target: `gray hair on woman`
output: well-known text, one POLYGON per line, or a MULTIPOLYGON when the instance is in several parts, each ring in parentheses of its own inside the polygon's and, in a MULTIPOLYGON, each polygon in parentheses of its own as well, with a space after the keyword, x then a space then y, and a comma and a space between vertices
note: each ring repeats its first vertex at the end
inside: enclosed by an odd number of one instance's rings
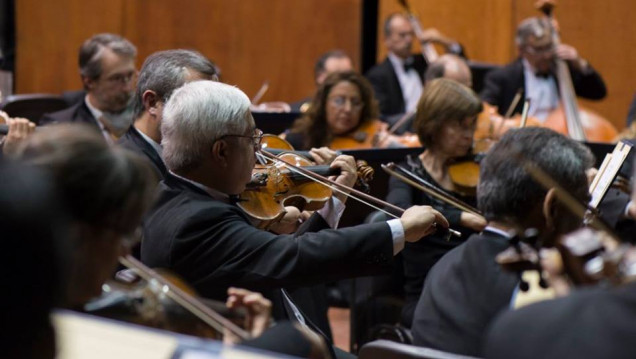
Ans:
POLYGON ((244 133, 254 124, 250 112, 250 100, 243 92, 234 86, 212 81, 196 81, 186 84, 174 92, 164 107, 163 118, 161 126, 163 153, 164 161, 169 169, 176 172, 186 172, 199 166, 203 158, 205 151, 209 151, 216 140, 225 135, 244 133))

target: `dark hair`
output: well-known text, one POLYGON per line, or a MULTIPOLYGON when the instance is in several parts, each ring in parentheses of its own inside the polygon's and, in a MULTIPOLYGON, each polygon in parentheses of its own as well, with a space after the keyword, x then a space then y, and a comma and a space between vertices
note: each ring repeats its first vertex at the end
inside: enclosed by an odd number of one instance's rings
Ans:
POLYGON ((417 112, 414 124, 415 130, 422 144, 426 147, 432 147, 441 129, 445 124, 454 123, 460 123, 467 118, 475 116, 481 112, 483 108, 482 102, 473 90, 455 81, 443 78, 439 78, 426 83, 421 97, 417 106, 417 112))
POLYGON ((490 150, 480 166, 480 179, 477 192, 478 206, 488 221, 497 220, 520 224, 536 206, 543 202, 547 190, 533 179, 531 175, 524 169, 523 160, 534 164, 568 191, 575 197, 586 203, 589 196, 587 177, 585 171, 593 165, 593 157, 589 149, 578 142, 546 128, 530 127, 508 131, 490 150))
POLYGON ((79 50, 79 61, 80 74, 91 79, 96 79, 100 77, 102 72, 101 59, 102 59, 103 49, 108 48, 118 55, 125 56, 132 58, 136 57, 137 51, 136 47, 126 39, 116 34, 102 33, 94 36, 84 41, 79 50))
POLYGON ((333 87, 342 82, 349 82, 355 85, 359 90, 363 106, 360 115, 360 120, 357 127, 361 126, 376 119, 378 115, 378 105, 373 95, 373 91, 369 82, 361 75, 353 71, 347 71, 334 73, 329 75, 318 89, 311 102, 309 109, 295 122, 291 132, 303 134, 305 141, 305 148, 319 147, 328 145, 332 139, 332 135, 328 132, 327 121, 327 114, 326 110, 328 97, 333 87))
POLYGON ((45 131, 38 131, 20 144, 17 153, 19 159, 49 172, 62 201, 74 221, 87 224, 97 229, 111 229, 123 234, 128 234, 138 227, 142 216, 149 206, 154 194, 156 175, 145 159, 122 148, 109 146, 98 132, 87 126, 74 124, 49 126, 45 131))
POLYGON ((325 65, 327 61, 332 58, 342 59, 343 58, 350 58, 344 51, 340 50, 331 50, 321 55, 316 62, 314 68, 314 78, 316 78, 325 71, 325 65))
POLYGON ((217 75, 217 71, 215 65, 208 59, 197 51, 178 49, 176 50, 167 50, 154 53, 145 60, 140 72, 137 84, 134 108, 135 118, 139 118, 144 112, 143 97, 143 93, 148 90, 154 91, 165 104, 174 90, 182 86, 186 80, 187 70, 191 70, 204 75, 211 79, 217 75))

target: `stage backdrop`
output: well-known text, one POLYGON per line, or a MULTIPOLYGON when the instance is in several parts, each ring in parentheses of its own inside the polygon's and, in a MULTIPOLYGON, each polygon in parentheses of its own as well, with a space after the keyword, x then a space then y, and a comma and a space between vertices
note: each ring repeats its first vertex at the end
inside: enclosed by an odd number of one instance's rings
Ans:
MULTIPOLYGON (((313 65, 318 55, 330 49, 339 48, 348 52, 359 66, 362 0, 113 0, 107 1, 85 0, 59 0, 53 1, 21 0, 16 2, 17 27, 16 89, 18 93, 41 92, 57 93, 81 87, 77 67, 77 50, 83 40, 98 32, 114 32, 129 38, 139 49, 139 66, 147 55, 158 50, 174 48, 195 48, 216 62, 222 70, 222 79, 243 89, 251 98, 264 81, 269 81, 270 87, 264 101, 281 100, 291 102, 311 94, 313 90, 313 65)), ((556 12, 563 34, 563 41, 574 46, 605 78, 609 91, 608 97, 600 102, 583 102, 589 107, 604 115, 619 128, 623 127, 628 105, 636 88, 636 3, 632 0, 559 0, 556 12)), ((424 26, 435 27, 464 44, 471 59, 501 64, 511 61, 517 54, 513 43, 516 24, 525 17, 537 14, 533 7, 534 0, 411 0, 411 5, 419 15, 424 26)), ((379 0, 378 60, 385 56, 381 32, 384 16, 401 9, 396 0, 379 0)))

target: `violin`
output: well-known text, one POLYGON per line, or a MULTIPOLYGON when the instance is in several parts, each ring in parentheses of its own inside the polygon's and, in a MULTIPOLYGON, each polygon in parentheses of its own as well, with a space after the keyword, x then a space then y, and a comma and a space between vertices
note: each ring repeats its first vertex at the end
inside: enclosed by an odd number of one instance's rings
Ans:
POLYGON ((334 137, 328 146, 334 150, 349 149, 379 148, 394 147, 420 147, 421 145, 416 135, 408 133, 400 136, 394 135, 391 131, 387 129, 387 124, 379 120, 375 120, 363 124, 350 133, 334 137))
POLYGON ((537 119, 533 117, 526 117, 526 123, 523 122, 523 115, 518 114, 513 116, 510 115, 516 106, 521 97, 521 92, 518 92, 510 106, 505 116, 499 115, 496 107, 484 102, 482 111, 478 116, 476 128, 474 136, 474 151, 477 153, 484 153, 488 151, 492 145, 496 142, 510 129, 526 127, 541 127, 542 123, 537 119))
MULTIPOLYGON (((616 128, 608 121, 599 115, 589 110, 579 108, 576 98, 571 76, 567 65, 565 61, 555 57, 556 74, 558 81, 561 105, 550 114, 543 123, 543 126, 569 136, 579 141, 606 142, 614 142, 618 134, 616 128)), ((537 2, 537 8, 544 13, 548 20, 552 37, 552 41, 554 48, 560 44, 560 37, 557 30, 554 28, 552 11, 555 6, 554 0, 542 0, 537 2)))
MULTIPOLYGON (((312 180, 327 186, 334 190, 345 194, 349 197, 364 204, 382 212, 393 218, 399 218, 398 216, 403 214, 405 210, 399 207, 385 201, 383 201, 363 192, 331 180, 325 177, 308 170, 303 167, 296 166, 290 163, 286 163, 289 169, 312 179, 312 180)), ((283 162, 283 160, 266 151, 262 150, 257 153, 264 158, 277 162, 283 162)), ((438 228, 438 230, 443 231, 450 235, 461 237, 461 233, 450 228, 438 228)))
POLYGON ((103 295, 85 305, 84 310, 89 313, 114 319, 185 334, 214 339, 221 339, 226 332, 230 332, 243 340, 249 339, 250 335, 232 320, 241 321, 246 317, 245 311, 230 310, 226 308, 224 303, 206 299, 197 298, 195 292, 178 277, 165 271, 152 270, 131 256, 127 255, 119 258, 121 263, 132 270, 136 281, 128 283, 117 281, 111 281, 103 285, 103 295))
MULTIPOLYGON (((313 211, 322 208, 332 195, 331 188, 315 181, 311 178, 295 171, 290 170, 288 166, 303 167, 310 172, 324 176, 339 175, 339 169, 334 169, 327 165, 314 165, 313 162, 293 151, 293 147, 286 141, 273 135, 264 135, 261 145, 262 150, 282 147, 288 149, 277 156, 277 160, 269 164, 257 164, 252 175, 252 180, 248 183, 244 192, 239 195, 237 204, 246 214, 258 221, 254 224, 259 228, 266 229, 278 222, 286 213, 285 206, 293 206, 302 211, 306 210, 313 211)), ((368 181, 372 180, 375 171, 363 161, 357 161, 358 182, 363 188, 368 189, 368 181)))

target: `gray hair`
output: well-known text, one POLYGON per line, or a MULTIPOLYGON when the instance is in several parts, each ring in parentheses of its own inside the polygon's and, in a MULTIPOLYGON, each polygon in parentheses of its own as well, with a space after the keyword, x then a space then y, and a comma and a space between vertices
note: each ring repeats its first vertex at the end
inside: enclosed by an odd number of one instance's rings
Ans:
POLYGON ((134 59, 137 54, 137 50, 135 46, 126 39, 118 35, 107 33, 103 33, 95 35, 84 42, 79 49, 79 63, 80 73, 83 77, 87 77, 91 79, 96 79, 100 77, 102 73, 101 61, 104 49, 108 48, 118 55, 128 57, 134 59))
POLYGON ((585 171, 593 165, 594 158, 589 149, 580 143, 546 128, 530 127, 508 131, 499 142, 494 145, 480 165, 480 180, 477 191, 478 206, 488 221, 496 220, 521 223, 536 206, 543 202, 547 190, 533 179, 523 166, 522 161, 531 161, 580 201, 586 202, 589 196, 587 179, 585 171), (522 155, 523 159, 514 154, 522 155))
POLYGON ((389 15, 385 20, 383 26, 383 33, 385 37, 389 37, 391 33, 391 24, 393 19, 397 17, 402 17, 406 19, 408 19, 406 16, 401 13, 397 12, 389 15))
POLYGON ((174 90, 182 86, 186 81, 186 77, 189 70, 197 72, 211 79, 216 79, 217 73, 215 65, 208 59, 197 51, 189 50, 177 49, 175 50, 160 51, 151 55, 147 58, 142 66, 137 83, 134 108, 135 118, 139 118, 144 113, 143 98, 143 93, 148 90, 154 91, 165 104, 174 90))
POLYGON ((221 136, 232 134, 244 134, 253 123, 250 114, 250 100, 242 91, 235 87, 218 82, 208 81, 195 81, 186 84, 175 91, 166 104, 164 108, 161 126, 163 153, 164 160, 168 168, 174 171, 187 171, 197 168, 203 159, 204 155, 221 136))
POLYGON ((515 42, 518 46, 522 46, 526 45, 529 37, 532 36, 536 38, 542 38, 550 34, 548 24, 546 19, 537 17, 532 17, 524 20, 520 23, 517 29, 515 38, 515 42))

